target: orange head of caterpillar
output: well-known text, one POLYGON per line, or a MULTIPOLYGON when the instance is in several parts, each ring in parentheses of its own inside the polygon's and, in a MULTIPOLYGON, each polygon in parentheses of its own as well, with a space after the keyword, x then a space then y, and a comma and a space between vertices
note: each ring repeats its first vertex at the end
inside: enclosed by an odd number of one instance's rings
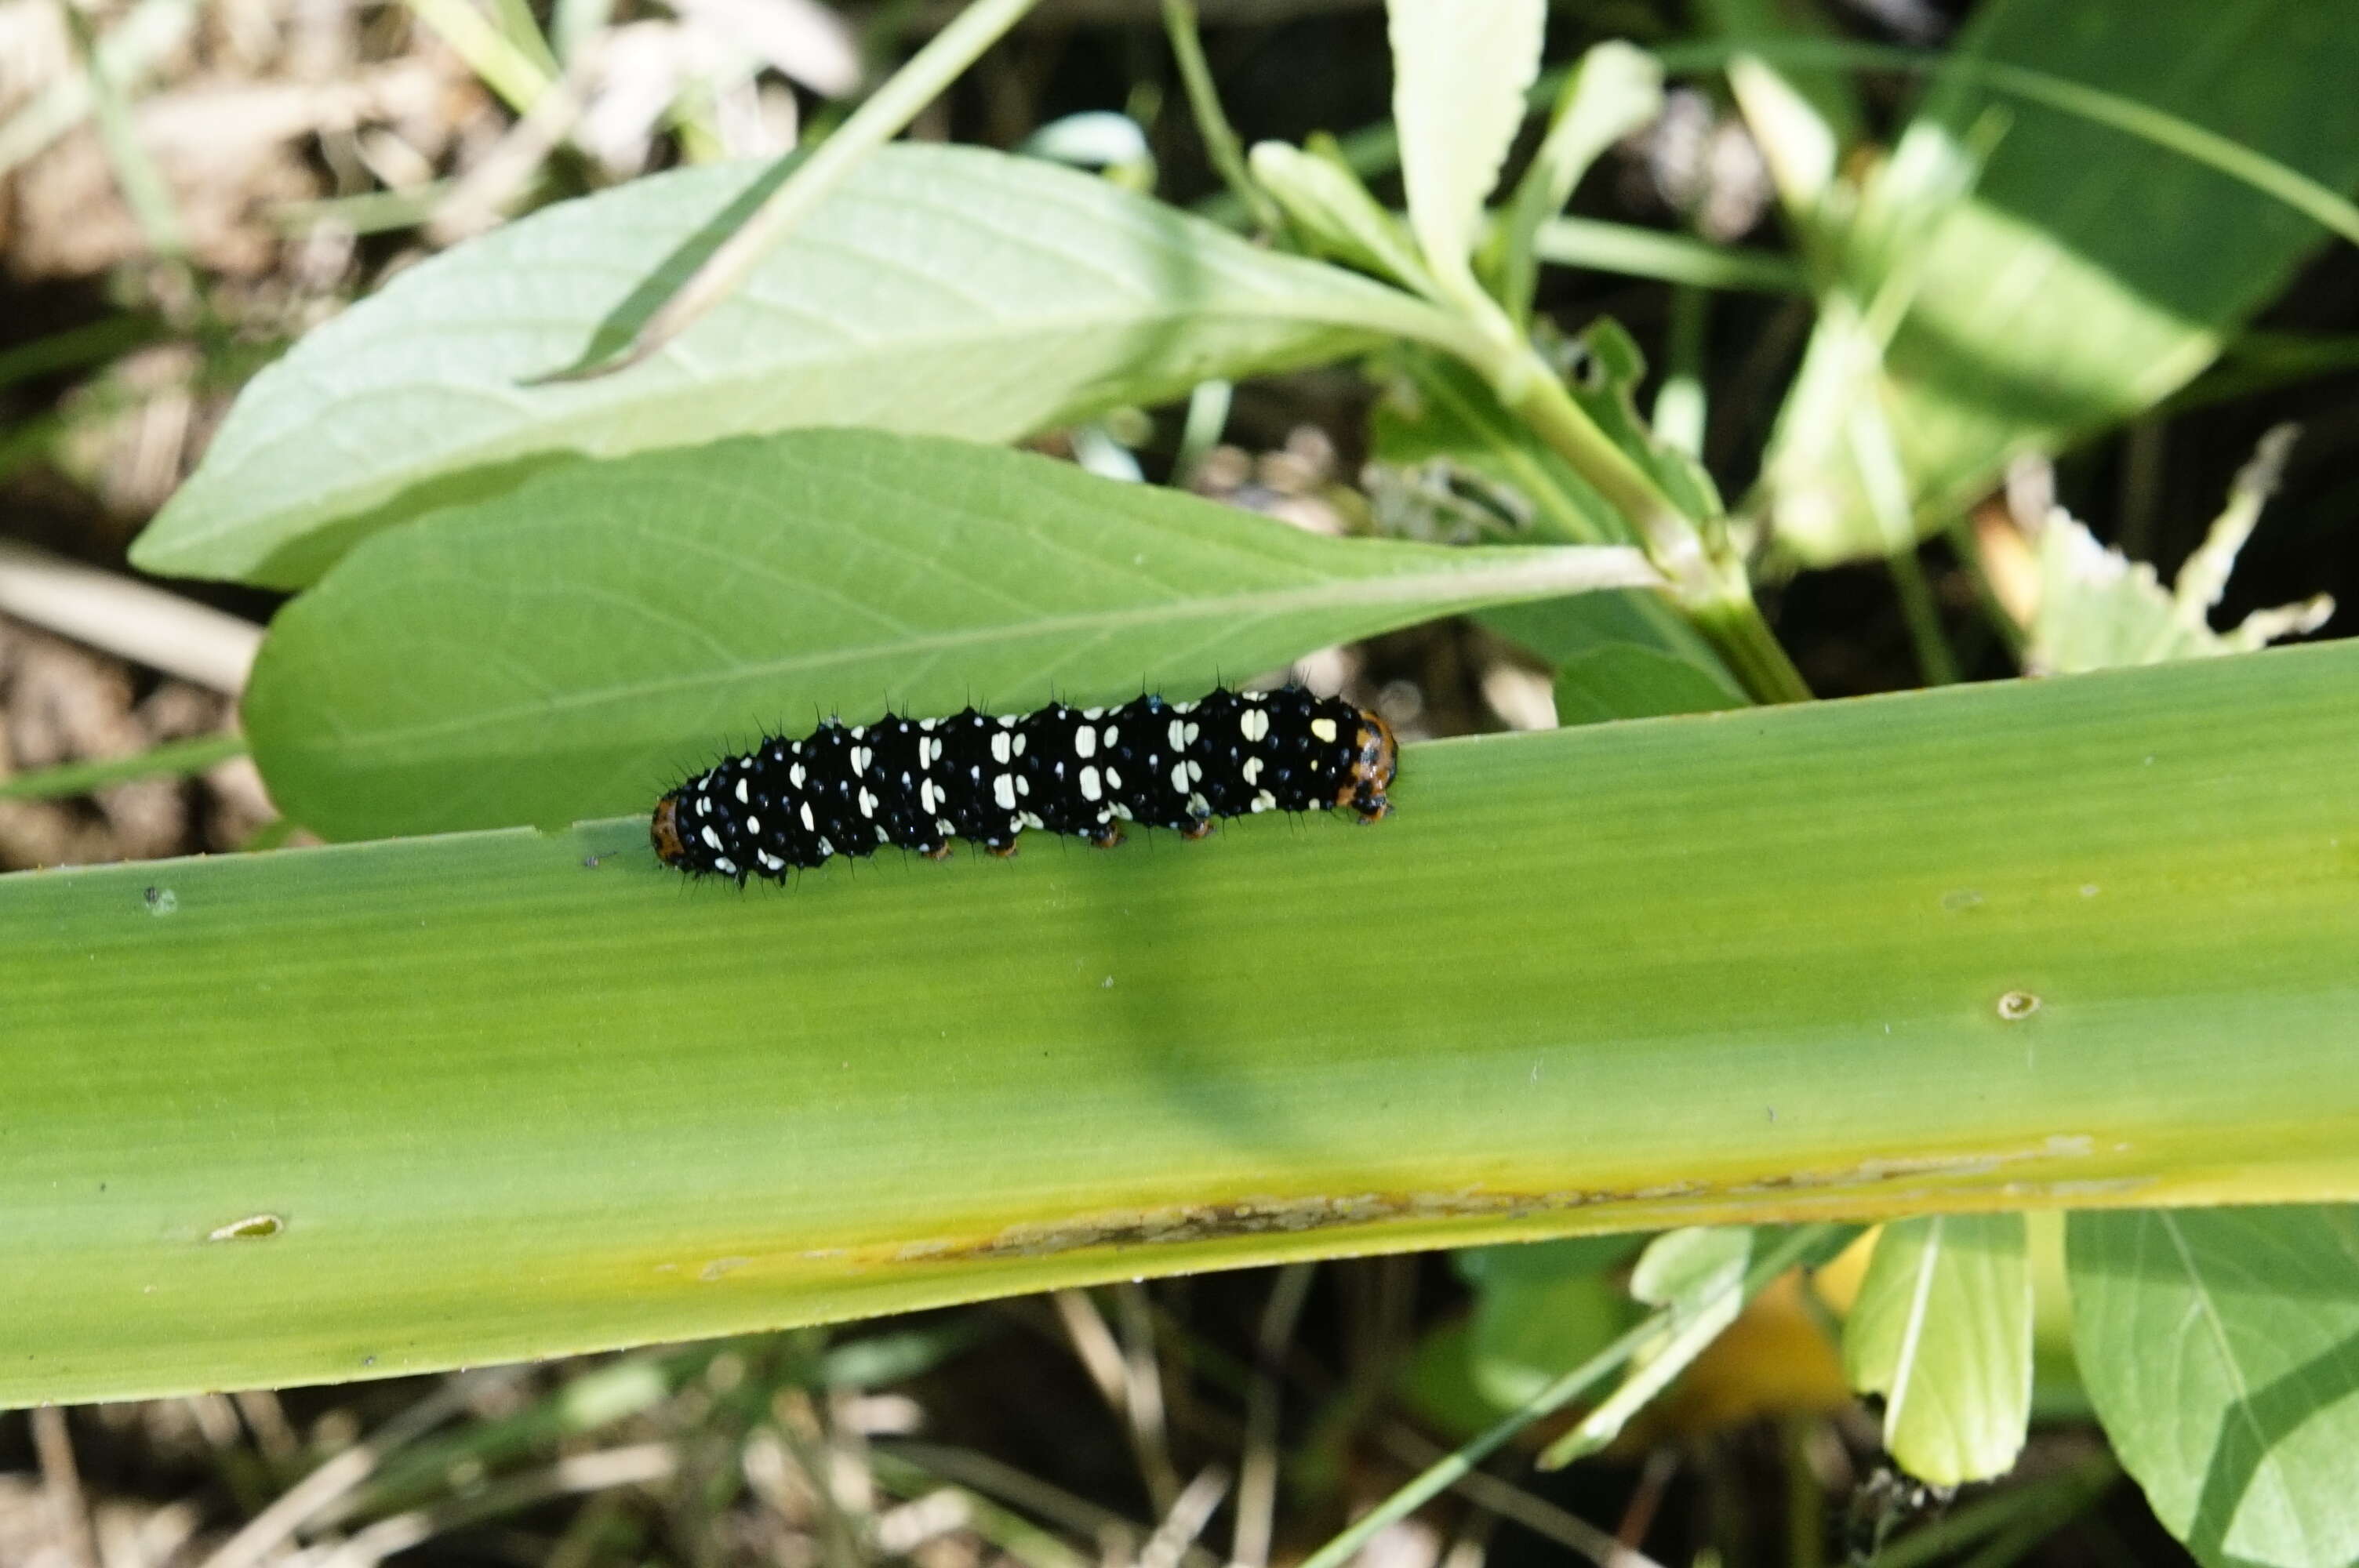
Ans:
POLYGON ((1345 784, 1336 797, 1338 806, 1349 806, 1363 822, 1375 822, 1389 815, 1393 808, 1386 795, 1397 769, 1397 741, 1388 723, 1371 710, 1361 709, 1345 784))
POLYGON ((687 863, 686 849, 680 837, 678 818, 679 795, 676 791, 662 797, 655 807, 650 826, 650 838, 658 859, 667 866, 682 869, 687 863))

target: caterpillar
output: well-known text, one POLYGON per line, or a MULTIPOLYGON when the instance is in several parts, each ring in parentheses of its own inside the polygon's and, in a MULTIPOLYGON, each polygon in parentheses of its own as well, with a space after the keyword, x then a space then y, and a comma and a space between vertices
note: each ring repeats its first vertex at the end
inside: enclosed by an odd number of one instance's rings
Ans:
POLYGON ((1116 707, 1077 708, 1056 703, 1025 715, 990 716, 970 708, 947 719, 885 717, 857 727, 829 720, 803 739, 772 738, 685 781, 658 800, 649 826, 653 847, 664 864, 690 872, 783 881, 792 869, 818 867, 834 855, 867 856, 887 844, 941 860, 954 837, 1010 856, 1026 827, 1077 836, 1100 848, 1120 843, 1125 822, 1179 828, 1190 840, 1209 835, 1214 819, 1275 810, 1351 809, 1363 823, 1388 816, 1397 743, 1386 721, 1366 708, 1291 687, 1260 694, 1221 689, 1195 701, 1172 703, 1150 695, 1116 707))

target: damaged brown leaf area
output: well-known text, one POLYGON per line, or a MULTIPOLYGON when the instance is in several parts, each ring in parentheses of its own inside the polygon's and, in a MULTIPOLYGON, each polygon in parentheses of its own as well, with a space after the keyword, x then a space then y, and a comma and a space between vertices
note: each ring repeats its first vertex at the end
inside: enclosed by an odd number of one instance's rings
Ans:
MULTIPOLYGON (((1505 1223, 1580 1215, 1566 1230, 1604 1231, 1681 1223, 1878 1217, 1899 1207, 1953 1206, 2020 1206, 2050 1184, 2036 1181, 1964 1187, 2010 1164, 2086 1157, 2088 1140, 2052 1140, 2033 1151, 1864 1160, 1843 1169, 1775 1173, 1742 1182, 1693 1181, 1642 1187, 1440 1194, 1372 1192, 1336 1195, 1259 1196, 1016 1224, 979 1240, 935 1240, 904 1245, 892 1253, 896 1260, 914 1263, 1048 1258, 1083 1251, 1157 1247, 1445 1220, 1488 1219, 1505 1223), (1964 1200, 1969 1189, 1981 1194, 1981 1202, 1964 1200)), ((2125 1201, 2145 1184, 2075 1181, 2052 1184, 2071 1190, 2076 1202, 2125 1201)))

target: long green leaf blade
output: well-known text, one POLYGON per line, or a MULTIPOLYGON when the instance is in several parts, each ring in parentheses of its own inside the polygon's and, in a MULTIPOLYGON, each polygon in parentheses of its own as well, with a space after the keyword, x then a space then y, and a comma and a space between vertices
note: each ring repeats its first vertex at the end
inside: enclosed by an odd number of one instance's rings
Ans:
POLYGON ((1034 455, 944 440, 845 430, 793 432, 574 467, 371 542, 280 615, 257 663, 245 709, 257 760, 283 811, 332 838, 570 821, 647 807, 662 787, 766 724, 800 731, 829 712, 857 723, 895 704, 903 713, 1125 700, 1145 687, 1186 696, 1283 665, 1316 648, 1480 605, 1652 580, 1652 570, 1629 548, 1466 549, 1326 537, 1174 492, 1107 481, 1034 455))
POLYGON ((1017 858, 832 865, 784 890, 684 883, 652 862, 640 820, 0 878, 0 1246, 10 1271, 0 1403, 333 1379, 874 1313, 1079 1281, 1312 1256, 1621 1228, 2015 1207, 2359 1198, 2354 754, 2359 648, 2346 643, 2050 680, 1419 746, 1404 757, 1397 816, 1376 827, 1251 818, 1195 847, 1158 836, 1109 854, 1051 839, 1017 858))
POLYGON ((1071 169, 971 148, 896 146, 877 152, 734 293, 650 362, 599 382, 525 386, 607 337, 618 347, 654 290, 676 281, 765 190, 765 168, 736 165, 669 173, 547 210, 419 265, 317 331, 249 384, 195 474, 134 549, 146 570, 299 587, 312 581, 361 536, 439 505, 510 490, 525 473, 580 456, 602 457, 805 426, 866 426, 1002 441, 1114 404, 1174 398, 1207 377, 1232 378, 1343 356, 1386 337, 1454 330, 1432 308, 1337 269, 1256 249, 1212 225, 1071 169))

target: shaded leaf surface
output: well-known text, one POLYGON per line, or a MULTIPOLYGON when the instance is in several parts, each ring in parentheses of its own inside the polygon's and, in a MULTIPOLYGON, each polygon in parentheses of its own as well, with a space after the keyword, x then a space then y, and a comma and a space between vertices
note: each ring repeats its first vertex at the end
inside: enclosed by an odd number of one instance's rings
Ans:
POLYGON ((1188 695, 1277 667, 1317 647, 1481 605, 1650 577, 1633 550, 1443 547, 1329 538, 1173 492, 1109 481, 1030 453, 865 431, 801 431, 571 467, 541 476, 508 496, 451 511, 372 541, 279 615, 255 668, 245 713, 257 760, 284 811, 332 838, 566 820, 643 809, 682 773, 772 726, 799 732, 831 712, 855 723, 892 705, 904 713, 1127 699, 1145 688, 1188 695))
POLYGON ((1747 697, 1696 665, 1636 643, 1607 643, 1572 654, 1559 666, 1554 692, 1560 724, 1570 725, 1729 709, 1747 706, 1747 697))
POLYGON ((1602 1348, 1633 1322, 1637 1313, 1614 1273, 1638 1245, 1635 1237, 1596 1237, 1524 1246, 1473 1249, 1458 1253, 1455 1266, 1475 1292, 1476 1305, 1462 1345, 1473 1385, 1489 1406, 1501 1411, 1519 1405, 1602 1348))
POLYGON ((1114 404, 1166 400, 1197 383, 1331 359, 1431 319, 1430 308, 1341 270, 1256 249, 1213 226, 1098 179, 1041 161, 960 147, 897 145, 876 153, 732 295, 655 358, 626 373, 580 384, 524 385, 608 340, 618 347, 655 294, 679 278, 766 189, 769 166, 734 165, 666 173, 548 209, 420 265, 313 333, 247 386, 199 469, 134 549, 144 569, 294 587, 311 581, 360 536, 436 506, 511 489, 524 473, 573 456, 603 457, 803 426, 868 426, 1002 441, 1114 404))

